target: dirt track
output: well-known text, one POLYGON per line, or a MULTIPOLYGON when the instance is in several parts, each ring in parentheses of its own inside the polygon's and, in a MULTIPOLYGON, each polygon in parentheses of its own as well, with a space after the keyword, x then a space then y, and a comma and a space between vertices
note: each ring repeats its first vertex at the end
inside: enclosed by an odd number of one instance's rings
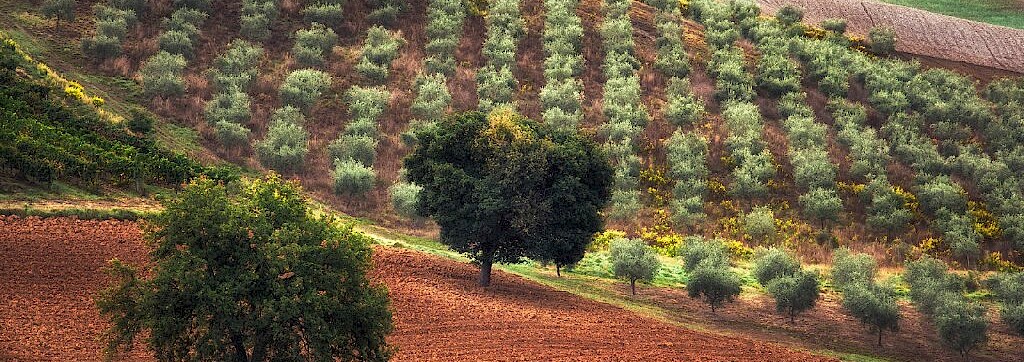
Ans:
POLYGON ((849 32, 853 34, 865 35, 872 26, 879 25, 893 28, 898 35, 897 49, 903 52, 948 60, 968 63, 1020 73, 1024 73, 1024 30, 1015 29, 972 21, 901 6, 882 3, 872 0, 756 0, 766 12, 771 13, 789 3, 805 9, 805 22, 816 23, 828 18, 844 18, 848 20, 849 32))
MULTIPOLYGON (((690 331, 636 315, 617 308, 553 290, 508 274, 498 273, 491 288, 485 290, 475 286, 475 270, 469 265, 400 249, 377 248, 373 277, 389 286, 393 305, 396 329, 389 341, 398 348, 397 361, 507 360, 651 360, 729 361, 750 360, 793 360, 812 361, 828 359, 790 350, 775 344, 690 331)), ((92 302, 95 293, 109 281, 99 271, 108 259, 116 257, 132 263, 142 262, 145 251, 137 226, 130 222, 0 217, 0 310, 0 361, 92 361, 101 359, 98 336, 105 327, 92 302)), ((140 350, 128 360, 152 360, 140 350)))

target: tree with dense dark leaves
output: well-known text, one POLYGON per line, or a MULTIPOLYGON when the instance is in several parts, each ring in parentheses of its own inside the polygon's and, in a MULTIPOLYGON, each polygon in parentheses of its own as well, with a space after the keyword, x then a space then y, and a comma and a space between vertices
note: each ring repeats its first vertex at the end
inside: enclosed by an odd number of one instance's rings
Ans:
POLYGON ((108 270, 118 283, 102 292, 97 301, 99 310, 112 324, 106 334, 108 358, 134 347, 135 338, 144 338, 159 361, 265 361, 269 360, 386 361, 393 352, 384 339, 393 327, 385 288, 371 284, 365 272, 370 268, 370 239, 347 228, 338 227, 331 217, 312 217, 298 184, 271 177, 226 186, 203 178, 193 182, 165 204, 166 209, 147 223, 146 235, 153 247, 147 269, 135 269, 114 259, 108 270))
POLYGON ((574 131, 558 130, 520 116, 507 109, 498 109, 488 116, 474 112, 451 116, 438 122, 437 126, 418 131, 416 149, 404 160, 408 180, 423 187, 418 204, 420 214, 431 217, 440 225, 440 241, 455 250, 469 255, 480 267, 480 285, 489 286, 492 263, 515 262, 525 257, 553 262, 559 267, 572 264, 581 259, 587 243, 603 226, 599 211, 609 202, 612 172, 606 157, 592 141, 574 131))

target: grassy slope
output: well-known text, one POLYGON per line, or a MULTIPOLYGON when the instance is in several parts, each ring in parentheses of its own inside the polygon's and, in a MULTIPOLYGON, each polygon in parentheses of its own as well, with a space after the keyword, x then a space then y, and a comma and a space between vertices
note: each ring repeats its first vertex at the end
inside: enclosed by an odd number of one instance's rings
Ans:
POLYGON ((1024 29, 1024 3, 1014 0, 973 0, 969 1, 959 0, 881 0, 889 3, 916 8, 965 19, 1020 29, 1024 29))

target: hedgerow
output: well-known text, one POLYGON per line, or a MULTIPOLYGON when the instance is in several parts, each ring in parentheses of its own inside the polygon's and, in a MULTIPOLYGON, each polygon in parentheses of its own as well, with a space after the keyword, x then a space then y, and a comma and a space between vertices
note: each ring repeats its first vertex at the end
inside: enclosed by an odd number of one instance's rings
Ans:
POLYGON ((428 22, 425 29, 428 41, 425 47, 426 57, 424 61, 426 72, 431 73, 441 73, 447 76, 452 75, 455 69, 455 52, 458 46, 460 36, 466 17, 466 10, 461 0, 430 0, 427 6, 427 16, 428 22))
POLYGON ((673 191, 674 199, 671 203, 673 214, 676 221, 684 223, 691 223, 704 217, 703 202, 707 189, 707 180, 709 173, 706 163, 708 151, 708 140, 694 133, 684 133, 678 130, 665 143, 667 163, 669 168, 668 176, 675 180, 673 191))
POLYGON ((583 59, 580 50, 582 45, 583 29, 581 20, 575 11, 579 0, 545 0, 544 4, 546 12, 543 38, 546 57, 544 65, 545 84, 539 94, 543 109, 543 120, 549 124, 574 130, 582 119, 582 83, 578 78, 582 70, 583 59))

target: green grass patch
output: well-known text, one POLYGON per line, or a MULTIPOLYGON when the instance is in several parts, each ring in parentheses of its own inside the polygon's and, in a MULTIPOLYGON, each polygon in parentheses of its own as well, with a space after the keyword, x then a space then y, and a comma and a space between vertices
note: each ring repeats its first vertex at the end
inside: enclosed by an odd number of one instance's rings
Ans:
POLYGON ((23 217, 40 217, 44 218, 53 217, 74 217, 84 220, 123 220, 136 221, 151 216, 151 213, 128 209, 117 208, 107 209, 89 209, 73 208, 46 210, 30 208, 8 208, 0 209, 0 215, 16 216, 23 217))
POLYGON ((976 0, 972 1, 954 0, 882 0, 888 3, 916 8, 945 15, 1024 30, 1024 4, 1010 0, 976 0))

